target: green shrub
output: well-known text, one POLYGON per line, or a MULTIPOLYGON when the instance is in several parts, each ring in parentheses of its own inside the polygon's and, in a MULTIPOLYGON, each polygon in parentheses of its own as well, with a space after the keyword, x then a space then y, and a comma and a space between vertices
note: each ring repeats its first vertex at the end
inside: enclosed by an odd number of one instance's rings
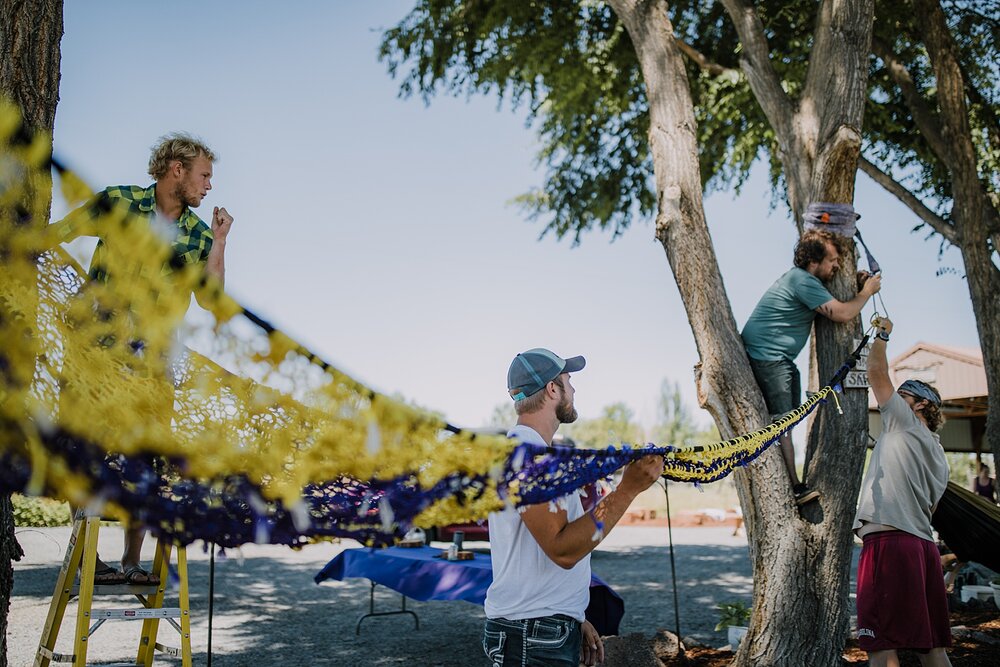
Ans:
POLYGON ((717 609, 720 613, 720 620, 714 631, 719 631, 731 626, 746 626, 750 619, 751 611, 749 607, 741 601, 717 604, 717 609))
POLYGON ((71 516, 68 503, 43 497, 25 496, 18 494, 13 494, 12 498, 14 522, 16 527, 44 527, 70 525, 71 521, 71 516))

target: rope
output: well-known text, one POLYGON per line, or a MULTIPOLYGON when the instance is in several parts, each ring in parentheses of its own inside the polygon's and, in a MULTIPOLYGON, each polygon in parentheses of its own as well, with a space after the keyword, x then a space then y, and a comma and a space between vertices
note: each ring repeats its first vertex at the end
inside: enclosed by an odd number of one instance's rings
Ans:
POLYGON ((47 142, 30 136, 9 109, 0 107, 0 149, 12 168, 0 196, 0 407, 0 424, 12 437, 0 438, 0 490, 44 493, 83 505, 98 498, 108 512, 146 526, 158 537, 184 544, 200 539, 225 548, 251 542, 297 545, 313 539, 348 536, 369 544, 391 543, 411 528, 478 519, 505 506, 549 502, 650 453, 664 456, 663 478, 699 484, 719 480, 752 461, 835 391, 828 385, 780 421, 748 434, 706 446, 625 446, 598 451, 536 446, 472 432, 375 391, 342 372, 231 296, 197 264, 185 264, 180 248, 165 240, 143 217, 104 196, 95 198, 82 180, 49 153, 47 142), (68 203, 97 202, 74 212, 87 212, 87 229, 102 237, 108 281, 88 280, 82 268, 57 246, 64 226, 29 224, 28 183, 33 174, 55 171, 68 203), (215 317, 209 325, 184 322, 192 292, 215 317), (181 339, 197 339, 204 355, 183 348, 181 339))
POLYGON ((210 551, 209 588, 208 597, 209 598, 208 615, 207 646, 207 667, 211 667, 212 663, 212 646, 213 626, 214 604, 215 557, 215 551, 216 545, 210 541, 208 544, 210 551))
POLYGON ((679 651, 683 652, 683 645, 681 641, 678 594, 677 583, 675 568, 675 559, 674 546, 672 536, 672 523, 669 496, 669 481, 664 480, 664 489, 666 501, 670 563, 674 609, 675 623, 675 633, 677 638, 679 651))

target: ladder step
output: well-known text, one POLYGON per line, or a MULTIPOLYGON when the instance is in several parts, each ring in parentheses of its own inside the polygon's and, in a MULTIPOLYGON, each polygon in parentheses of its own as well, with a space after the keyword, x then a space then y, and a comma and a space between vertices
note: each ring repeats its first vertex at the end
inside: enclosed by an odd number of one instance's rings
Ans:
POLYGON ((96 619, 119 620, 138 620, 154 618, 179 618, 182 610, 178 607, 165 607, 163 608, 109 609, 91 609, 91 618, 96 619))
POLYGON ((78 515, 73 524, 73 532, 68 544, 35 658, 35 665, 57 663, 85 664, 91 637, 105 622, 112 620, 143 620, 136 662, 116 663, 110 667, 133 667, 137 664, 148 664, 156 651, 182 659, 186 665, 191 665, 190 620, 186 548, 156 542, 153 568, 165 581, 154 585, 136 585, 124 584, 87 586, 82 596, 78 580, 84 572, 92 572, 95 566, 99 521, 96 517, 82 518, 78 515), (79 602, 76 612, 76 635, 72 653, 56 653, 55 646, 67 607, 73 597, 79 602), (102 595, 134 596, 137 600, 117 602, 143 606, 127 608, 93 608, 94 598, 102 595), (179 633, 180 647, 168 646, 156 641, 161 622, 166 622, 179 633), (167 585, 172 550, 177 556, 177 585, 167 585), (163 607, 164 595, 177 593, 179 606, 163 607))
POLYGON ((74 662, 75 658, 75 654, 66 654, 55 652, 41 645, 38 650, 38 655, 42 656, 53 662, 74 662))
POLYGON ((154 643, 154 648, 159 651, 165 653, 174 657, 181 657, 181 649, 173 647, 166 646, 158 642, 154 643))
MULTIPOLYGON (((116 584, 114 585, 95 585, 93 588, 94 595, 143 595, 153 593, 156 591, 158 585, 140 585, 116 584)), ((79 584, 75 583, 70 591, 70 597, 79 597, 79 584)))

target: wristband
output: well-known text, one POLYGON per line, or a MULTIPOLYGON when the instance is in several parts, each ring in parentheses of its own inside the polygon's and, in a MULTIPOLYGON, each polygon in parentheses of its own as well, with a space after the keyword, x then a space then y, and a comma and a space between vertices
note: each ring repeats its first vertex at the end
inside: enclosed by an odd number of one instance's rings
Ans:
POLYGON ((890 338, 889 334, 884 331, 880 331, 876 333, 876 338, 888 342, 890 338))

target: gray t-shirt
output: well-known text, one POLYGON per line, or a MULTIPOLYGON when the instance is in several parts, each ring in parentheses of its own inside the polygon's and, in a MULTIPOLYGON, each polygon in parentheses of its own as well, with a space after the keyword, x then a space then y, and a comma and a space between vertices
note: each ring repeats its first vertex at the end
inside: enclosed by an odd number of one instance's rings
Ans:
POLYGON ((748 355, 755 360, 772 361, 786 359, 793 362, 808 340, 816 309, 834 298, 818 278, 803 269, 795 267, 784 274, 767 290, 758 303, 742 331, 742 335, 748 355))
POLYGON ((941 498, 947 485, 949 473, 947 461, 938 435, 930 431, 919 419, 901 396, 895 393, 880 409, 882 420, 882 433, 875 446, 861 488, 858 508, 853 527, 856 532, 864 522, 887 525, 927 540, 932 540, 931 509, 941 498))

